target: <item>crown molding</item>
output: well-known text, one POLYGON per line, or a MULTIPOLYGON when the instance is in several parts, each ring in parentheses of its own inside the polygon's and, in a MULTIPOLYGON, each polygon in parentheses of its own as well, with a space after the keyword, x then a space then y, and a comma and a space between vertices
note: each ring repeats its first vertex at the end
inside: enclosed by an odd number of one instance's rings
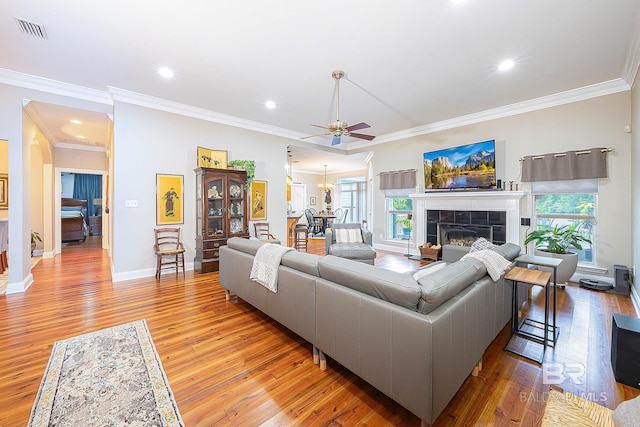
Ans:
POLYGON ((90 151, 95 152, 100 152, 107 153, 107 148, 101 146, 97 146, 84 144, 72 143, 61 141, 56 141, 52 143, 55 148, 69 149, 78 150, 90 151))
POLYGON ((109 85, 108 90, 114 100, 181 115, 240 128, 290 139, 298 140, 305 135, 301 133, 261 123, 192 106, 134 92, 110 86, 109 85))
POLYGON ((15 86, 74 98, 108 105, 112 105, 113 101, 105 91, 88 88, 72 84, 35 76, 0 68, 0 83, 2 83, 15 86))
POLYGON ((348 150, 357 149, 436 132, 497 119, 571 103, 631 90, 631 86, 625 81, 621 79, 616 79, 563 92, 488 110, 404 130, 379 136, 373 142, 348 142, 348 150))

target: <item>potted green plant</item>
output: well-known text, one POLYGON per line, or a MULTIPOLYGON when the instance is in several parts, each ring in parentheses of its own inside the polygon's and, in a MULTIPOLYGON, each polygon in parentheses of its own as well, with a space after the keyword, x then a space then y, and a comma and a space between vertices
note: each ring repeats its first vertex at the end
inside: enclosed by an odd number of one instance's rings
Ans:
POLYGON ((247 179, 246 188, 248 188, 255 177, 255 161, 251 160, 232 160, 228 162, 229 167, 233 165, 234 169, 238 169, 245 170, 247 174, 247 179))
POLYGON ((536 255, 562 259, 562 263, 558 267, 556 280, 558 284, 566 283, 576 271, 578 260, 578 254, 571 251, 572 248, 582 250, 582 243, 587 243, 592 244, 591 240, 584 236, 581 231, 578 223, 570 225, 542 225, 527 235, 524 242, 525 245, 535 241, 536 255))
POLYGON ((32 257, 37 244, 36 242, 42 242, 42 240, 38 232, 32 231, 31 232, 31 255, 32 257))
POLYGON ((405 217, 403 217, 401 218, 396 219, 395 223, 397 224, 401 224, 403 230, 403 234, 408 236, 411 232, 412 228, 412 222, 409 218, 405 217))

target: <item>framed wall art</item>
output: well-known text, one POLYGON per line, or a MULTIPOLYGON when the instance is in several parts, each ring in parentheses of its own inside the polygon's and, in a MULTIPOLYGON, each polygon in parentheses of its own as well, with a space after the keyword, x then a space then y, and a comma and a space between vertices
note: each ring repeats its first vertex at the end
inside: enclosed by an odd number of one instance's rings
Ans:
POLYGON ((183 187, 184 175, 156 174, 156 205, 157 217, 156 221, 157 225, 184 224, 183 216, 184 208, 183 187))
POLYGON ((200 167, 210 168, 227 169, 228 154, 226 150, 212 150, 205 148, 201 147, 197 147, 197 155, 198 159, 197 166, 200 167))
POLYGON ((4 210, 8 209, 8 174, 0 174, 0 210, 4 210))
POLYGON ((255 180, 251 182, 250 191, 250 220, 267 220, 267 181, 257 181, 255 180))

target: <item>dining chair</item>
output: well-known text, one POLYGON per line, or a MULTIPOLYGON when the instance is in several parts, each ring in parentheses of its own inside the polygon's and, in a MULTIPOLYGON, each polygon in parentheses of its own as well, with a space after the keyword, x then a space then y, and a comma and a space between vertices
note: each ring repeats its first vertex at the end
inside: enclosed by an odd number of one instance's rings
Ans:
POLYGON ((269 222, 254 222, 255 237, 259 240, 267 242, 272 241, 279 240, 270 233, 269 222))
POLYGON ((334 214, 335 218, 330 220, 330 225, 332 225, 334 223, 341 223, 341 221, 343 213, 343 208, 337 208, 336 210, 335 208, 334 214))
POLYGON ((313 236, 320 233, 322 229, 322 225, 321 221, 315 218, 314 219, 314 214, 313 214, 311 209, 307 209, 306 211, 305 209, 305 215, 307 220, 308 226, 308 231, 309 235, 313 236))
POLYGON ((157 258, 156 273, 155 278, 159 280, 163 269, 171 268, 175 267, 177 276, 180 268, 182 267, 183 279, 185 275, 184 260, 185 249, 180 239, 181 228, 154 228, 155 237, 154 252, 157 258))
POLYGON ((347 222, 346 221, 349 210, 348 208, 345 208, 341 218, 340 219, 339 223, 343 224, 347 222))

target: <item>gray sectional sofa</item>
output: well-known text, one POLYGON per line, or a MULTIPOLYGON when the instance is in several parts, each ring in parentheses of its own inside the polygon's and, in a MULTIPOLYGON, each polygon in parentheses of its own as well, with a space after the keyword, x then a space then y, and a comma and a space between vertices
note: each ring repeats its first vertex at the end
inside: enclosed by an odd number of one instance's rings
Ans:
MULTIPOLYGON (((419 417, 424 425, 432 424, 480 361, 485 350, 510 319, 512 286, 501 279, 493 283, 482 263, 474 259, 458 260, 469 249, 444 246, 443 258, 450 263, 416 282, 412 274, 394 272, 359 262, 329 255, 323 257, 294 251, 285 253, 278 268, 277 294, 249 279, 255 253, 263 243, 234 237, 220 251, 220 283, 228 293, 232 292, 313 344, 314 360, 323 366, 326 355, 335 360, 419 417)), ((520 252, 520 246, 507 244, 493 249, 512 261, 520 252)), ((518 305, 526 300, 526 289, 521 288, 518 305)))

